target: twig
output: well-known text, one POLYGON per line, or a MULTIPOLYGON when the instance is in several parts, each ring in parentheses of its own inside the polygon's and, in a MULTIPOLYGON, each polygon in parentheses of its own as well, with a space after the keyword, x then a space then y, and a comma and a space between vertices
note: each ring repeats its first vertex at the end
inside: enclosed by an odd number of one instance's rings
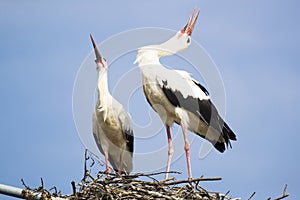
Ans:
POLYGON ((77 197, 76 188, 75 181, 73 181, 71 182, 73 194, 76 199, 77 197))
POLYGON ((198 186, 201 190, 198 189, 198 191, 203 191, 206 197, 209 197, 207 198, 211 199, 209 193, 209 192, 199 185, 199 182, 201 181, 197 181, 196 188, 198 188, 198 186))
POLYGON ((153 176, 167 173, 170 174, 181 174, 181 172, 175 171, 171 171, 167 172, 159 172, 147 174, 140 173, 141 175, 139 176, 153 176))
POLYGON ((87 157, 87 154, 88 150, 86 149, 85 148, 84 161, 84 172, 82 180, 85 181, 86 180, 87 172, 88 174, 87 165, 87 159, 88 161, 89 157, 87 157))
MULTIPOLYGON (((124 175, 123 177, 137 178, 138 177, 145 176, 150 177, 148 176, 153 176, 163 174, 164 174, 167 172, 154 172, 156 173, 151 173, 147 174, 143 173, 138 173, 131 175, 124 175)), ((181 172, 175 171, 169 171, 168 173, 171 174, 181 174, 181 172)))
POLYGON ((290 195, 286 193, 287 188, 287 184, 285 184, 283 192, 283 195, 282 196, 275 199, 273 200, 280 200, 285 198, 289 196, 290 195))
MULTIPOLYGON (((275 200, 280 200, 285 198, 289 196, 290 195, 286 193, 287 188, 287 184, 285 184, 282 196, 279 197, 274 199, 275 200)), ((271 200, 271 197, 270 197, 266 200, 271 200)))
POLYGON ((49 189, 49 191, 53 190, 55 191, 51 194, 55 194, 53 195, 58 196, 58 192, 56 186, 53 186, 53 187, 49 189))
POLYGON ((224 200, 226 196, 230 193, 230 190, 228 191, 223 195, 222 194, 222 199, 220 200, 224 200))
POLYGON ((273 200, 280 200, 285 198, 289 196, 289 194, 286 194, 282 196, 275 199, 273 200))
POLYGON ((170 178, 164 180, 165 182, 172 181, 176 178, 173 176, 172 177, 168 177, 170 178))
POLYGON ((44 183, 42 178, 40 178, 41 184, 36 190, 36 191, 41 192, 45 191, 44 190, 44 183))
POLYGON ((22 184, 27 190, 31 190, 31 188, 25 184, 25 182, 23 178, 21 180, 22 184))
POLYGON ((256 193, 257 192, 253 192, 252 195, 247 199, 250 200, 251 200, 256 193))
POLYGON ((58 192, 56 186, 53 186, 53 187, 49 189, 49 191, 54 190, 54 194, 55 192, 57 195, 58 192))
POLYGON ((287 187, 288 185, 286 183, 283 191, 283 195, 287 194, 286 193, 287 187))
POLYGON ((197 178, 189 180, 182 180, 170 182, 163 183, 166 185, 175 185, 185 183, 187 183, 201 181, 218 181, 223 179, 221 177, 211 178, 205 178, 199 177, 201 178, 197 178))
POLYGON ((155 197, 169 199, 176 199, 169 196, 164 195, 158 192, 152 191, 147 190, 133 186, 130 187, 134 190, 139 191, 140 191, 155 197))

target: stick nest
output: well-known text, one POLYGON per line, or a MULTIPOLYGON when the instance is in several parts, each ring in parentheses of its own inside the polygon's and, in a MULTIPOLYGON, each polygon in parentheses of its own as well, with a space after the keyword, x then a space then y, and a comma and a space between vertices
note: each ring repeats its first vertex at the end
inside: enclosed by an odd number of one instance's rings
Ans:
MULTIPOLYGON (((80 188, 77 192, 74 183, 73 186, 73 194, 65 197, 71 199, 142 199, 196 199, 203 200, 201 199, 214 200, 228 200, 234 198, 227 197, 226 194, 221 194, 217 192, 209 192, 200 186, 200 181, 214 181, 221 180, 221 178, 203 178, 203 177, 187 180, 174 180, 174 176, 168 180, 158 181, 155 176, 163 173, 141 174, 141 173, 130 175, 123 175, 123 176, 112 174, 107 175, 103 172, 99 172, 97 178, 93 178, 88 173, 81 182, 76 186, 80 188)), ((179 172, 170 172, 174 174, 179 172)))
MULTIPOLYGON (((177 180, 173 177, 166 180, 158 181, 157 175, 165 174, 165 172, 161 172, 148 174, 140 173, 128 175, 110 174, 99 171, 95 178, 91 174, 95 161, 92 157, 88 155, 86 150, 85 154, 84 175, 82 180, 77 184, 73 181, 71 182, 73 193, 68 195, 61 195, 61 193, 57 191, 56 187, 51 188, 49 191, 44 188, 43 180, 41 178, 41 185, 36 189, 32 189, 26 185, 22 178, 22 182, 26 189, 24 191, 32 195, 40 195, 44 199, 63 199, 74 200, 97 199, 113 200, 114 199, 183 199, 210 200, 236 200, 241 198, 233 198, 228 196, 229 192, 222 194, 218 192, 214 192, 208 191, 202 187, 200 183, 206 181, 218 181, 223 179, 219 177, 213 178, 205 178, 203 177, 186 180, 177 180), (91 161, 90 170, 87 163, 91 161), (54 189, 56 192, 49 192, 54 189)), ((285 185, 282 196, 273 199, 276 200, 282 200, 290 195, 286 193, 287 185, 285 185)), ((172 171, 168 175, 180 174, 180 172, 172 171)), ((255 195, 255 191, 248 199, 251 200, 255 195)), ((266 199, 271 200, 271 198, 266 199)))

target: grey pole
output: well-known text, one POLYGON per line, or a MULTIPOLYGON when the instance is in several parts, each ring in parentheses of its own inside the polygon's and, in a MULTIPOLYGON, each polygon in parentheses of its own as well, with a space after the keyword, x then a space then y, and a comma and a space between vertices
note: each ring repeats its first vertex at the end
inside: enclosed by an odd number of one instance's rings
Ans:
POLYGON ((22 193, 23 189, 18 188, 11 186, 0 184, 0 194, 2 194, 14 197, 23 198, 24 198, 22 193))
POLYGON ((2 184, 0 184, 0 194, 9 195, 7 196, 15 197, 23 199, 28 199, 43 200, 47 199, 56 200, 65 200, 66 198, 53 197, 49 198, 46 197, 46 198, 42 196, 42 193, 38 192, 34 192, 27 190, 15 187, 2 184))

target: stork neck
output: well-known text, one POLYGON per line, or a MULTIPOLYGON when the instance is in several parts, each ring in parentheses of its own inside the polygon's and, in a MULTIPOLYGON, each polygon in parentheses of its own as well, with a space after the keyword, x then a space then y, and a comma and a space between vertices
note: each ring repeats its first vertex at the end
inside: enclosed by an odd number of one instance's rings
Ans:
POLYGON ((154 64, 160 64, 159 60, 158 51, 155 49, 145 49, 140 50, 137 57, 137 61, 139 62, 139 66, 149 65, 154 64))
POLYGON ((143 47, 138 51, 138 54, 135 62, 139 62, 140 67, 141 66, 151 64, 160 64, 159 59, 161 58, 160 57, 173 55, 185 49, 186 47, 181 45, 179 42, 177 34, 168 40, 161 44, 157 45, 151 45, 143 47))
POLYGON ((173 37, 171 38, 165 42, 159 45, 158 46, 160 50, 159 53, 160 56, 168 56, 176 54, 179 51, 174 47, 176 47, 173 41, 173 37))
POLYGON ((105 107, 107 106, 108 99, 110 95, 109 93, 108 86, 107 71, 105 70, 106 71, 101 71, 99 72, 98 81, 98 86, 97 84, 98 90, 98 106, 105 107))
MULTIPOLYGON (((175 54, 184 50, 187 48, 188 48, 189 44, 186 40, 187 38, 183 36, 181 32, 179 32, 172 37, 166 41, 159 45, 158 45, 160 49, 162 49, 160 57, 161 56, 167 56, 175 54)), ((190 41, 190 38, 189 39, 190 41)))

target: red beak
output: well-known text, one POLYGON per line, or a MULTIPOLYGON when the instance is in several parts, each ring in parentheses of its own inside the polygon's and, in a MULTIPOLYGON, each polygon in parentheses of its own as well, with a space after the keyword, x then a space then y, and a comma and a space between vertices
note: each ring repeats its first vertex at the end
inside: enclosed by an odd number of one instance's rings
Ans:
POLYGON ((91 34, 90 35, 90 36, 93 46, 96 58, 95 62, 98 63, 102 63, 102 57, 97 47, 93 38, 91 34))
POLYGON ((191 35, 195 25, 198 18, 198 16, 200 12, 200 11, 199 9, 195 16, 194 18, 194 13, 196 9, 197 8, 194 8, 192 13, 186 25, 183 29, 183 33, 184 32, 188 35, 190 36, 191 35))

